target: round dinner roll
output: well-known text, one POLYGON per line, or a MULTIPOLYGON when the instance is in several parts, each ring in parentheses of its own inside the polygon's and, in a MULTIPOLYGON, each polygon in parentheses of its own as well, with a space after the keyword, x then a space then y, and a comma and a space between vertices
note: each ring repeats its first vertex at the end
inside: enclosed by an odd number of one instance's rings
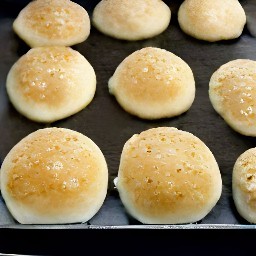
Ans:
POLYGON ((123 0, 101 0, 95 8, 93 12, 92 20, 95 27, 100 31, 105 34, 113 37, 118 39, 131 40, 140 40, 153 37, 161 33, 166 30, 170 22, 171 18, 171 11, 169 7, 161 0, 131 0, 127 1, 123 0))
POLYGON ((232 183, 233 197, 235 204, 237 210, 241 216, 249 222, 256 224, 256 171, 255 167, 256 163, 256 148, 251 148, 240 155, 235 164, 233 170, 232 183))
POLYGON ((17 35, 25 41, 28 45, 32 47, 57 45, 58 46, 70 46, 85 41, 90 33, 90 20, 87 11, 81 6, 69 0, 36 0, 30 2, 19 14, 13 24, 13 28, 17 35))
POLYGON ((179 25, 183 31, 189 35, 198 39, 212 42, 222 40, 226 40, 233 39, 239 37, 242 33, 244 26, 246 22, 246 17, 245 12, 238 0, 185 0, 181 5, 179 9, 178 16, 179 25))
POLYGON ((133 135, 125 144, 122 152, 121 157, 117 181, 116 185, 123 203, 128 212, 136 219, 145 224, 172 224, 189 223, 198 221, 205 217, 212 209, 220 198, 222 189, 222 180, 218 165, 213 155, 207 146, 199 139, 190 133, 173 128, 167 127, 148 129, 140 134, 133 135))
POLYGON ((87 137, 77 132, 68 129, 56 128, 45 128, 32 133, 23 139, 13 147, 4 160, 1 169, 1 192, 7 206, 14 218, 19 222, 23 224, 58 224, 82 222, 86 222, 96 214, 102 205, 106 196, 108 180, 108 171, 106 162, 102 153, 96 144, 87 137))
POLYGON ((192 71, 188 65, 180 58, 172 53, 162 49, 149 47, 136 51, 128 56, 117 68, 114 74, 109 81, 109 90, 116 98, 119 104, 129 113, 145 119, 156 119, 172 117, 182 114, 190 108, 195 98, 195 83, 192 71))
POLYGON ((244 135, 251 136, 256 136, 256 65, 256 61, 244 59, 238 59, 229 62, 221 66, 211 77, 209 85, 209 94, 211 102, 215 110, 219 113, 229 126, 230 126, 236 131, 244 135))
POLYGON ((53 122, 65 118, 78 112, 84 108, 90 103, 94 96, 96 88, 96 76, 94 70, 88 61, 78 52, 68 47, 56 46, 52 47, 40 47, 31 49, 14 64, 8 74, 6 84, 7 90, 10 100, 16 109, 22 114, 33 121, 42 122, 53 122))

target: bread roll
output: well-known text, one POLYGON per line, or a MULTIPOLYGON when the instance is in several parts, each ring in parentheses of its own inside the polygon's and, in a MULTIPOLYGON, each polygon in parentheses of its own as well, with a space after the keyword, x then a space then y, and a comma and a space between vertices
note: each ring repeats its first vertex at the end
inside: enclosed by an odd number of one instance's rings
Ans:
POLYGON ((163 1, 159 0, 131 0, 127 1, 121 0, 101 0, 95 8, 93 14, 93 23, 96 28, 103 33, 118 39, 131 40, 139 40, 148 38, 153 37, 163 32, 168 26, 170 22, 171 17, 171 13, 170 9, 163 1))
POLYGON ((19 222, 23 224, 58 224, 67 223, 86 222, 95 215, 102 205, 107 193, 108 173, 106 162, 102 153, 96 144, 87 137, 77 132, 68 129, 56 128, 49 128, 38 130, 30 134, 13 147, 4 160, 1 169, 1 192, 7 206, 14 218, 19 222))
POLYGON ((132 136, 125 144, 121 156, 117 182, 116 185, 123 203, 128 212, 135 218, 143 223, 150 224, 174 224, 195 222, 205 217, 212 209, 220 198, 222 189, 222 181, 218 165, 213 155, 207 146, 199 139, 190 133, 173 128, 167 127, 148 129, 138 135, 132 136))
POLYGON ((256 136, 256 81, 256 61, 244 59, 238 59, 229 62, 221 66, 211 77, 209 85, 209 94, 211 102, 214 108, 232 128, 243 135, 252 136, 256 136))
POLYGON ((109 81, 109 90, 116 98, 119 104, 129 113, 145 119, 158 119, 176 116, 182 114, 190 108, 194 100, 195 94, 195 83, 192 71, 188 65, 180 58, 172 53, 162 49, 149 47, 136 51, 128 56, 117 68, 114 74, 109 81))
POLYGON ((250 223, 256 223, 256 171, 255 167, 256 163, 256 148, 251 148, 240 155, 235 164, 233 170, 232 182, 233 196, 236 208, 240 215, 250 223))
POLYGON ((90 20, 87 11, 81 6, 69 0, 36 0, 30 2, 19 14, 12 25, 14 30, 30 47, 47 46, 70 46, 85 41, 89 35, 90 31, 90 20))
POLYGON ((78 52, 70 48, 59 46, 53 47, 43 47, 33 48, 20 58, 12 67, 8 74, 6 86, 10 100, 16 109, 22 114, 33 121, 42 122, 53 122, 65 118, 78 112, 84 108, 90 103, 94 96, 96 88, 96 76, 94 70, 88 61, 78 52))
POLYGON ((222 40, 226 40, 233 39, 239 37, 242 33, 244 26, 246 22, 246 16, 244 10, 238 0, 185 0, 181 5, 178 14, 178 18, 179 24, 182 30, 189 35, 198 39, 204 40, 212 42, 222 40))

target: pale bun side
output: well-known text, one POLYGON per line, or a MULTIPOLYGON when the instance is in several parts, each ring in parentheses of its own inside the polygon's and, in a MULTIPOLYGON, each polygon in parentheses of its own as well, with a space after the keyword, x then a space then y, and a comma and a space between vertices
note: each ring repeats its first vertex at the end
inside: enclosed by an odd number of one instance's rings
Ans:
POLYGON ((107 35, 118 39, 129 40, 140 40, 150 38, 155 36, 161 33, 166 30, 170 22, 171 16, 171 11, 169 7, 162 1, 158 0, 131 0, 127 1, 119 0, 103 0, 98 3, 93 12, 92 20, 93 24, 98 30, 107 35))
POLYGON ((102 153, 96 144, 87 137, 77 132, 68 129, 58 128, 45 128, 32 133, 23 139, 13 147, 4 160, 1 169, 1 192, 7 206, 14 218, 19 222, 23 224, 58 224, 82 222, 86 222, 96 214, 102 205, 106 196, 108 180, 108 171, 106 162, 102 153))
POLYGON ((256 148, 251 148, 239 156, 234 166, 233 170, 232 179, 232 183, 233 199, 237 210, 240 215, 246 220, 251 223, 256 224, 256 172, 255 168, 256 160, 256 148))
POLYGON ((123 109, 129 113, 145 119, 156 119, 172 117, 179 115, 187 111, 191 106, 195 97, 195 82, 192 70, 191 69, 186 62, 174 54, 163 49, 152 47, 146 47, 133 53, 123 60, 119 65, 112 76, 109 81, 109 92, 114 95, 116 99, 123 109))
POLYGON ((80 43, 86 40, 90 33, 90 19, 86 10, 81 6, 69 0, 37 0, 29 3, 19 14, 13 24, 13 28, 17 35, 27 43, 30 47, 49 46, 69 46, 80 43))
POLYGON ((187 34, 198 39, 213 42, 221 40, 228 40, 232 39, 237 38, 242 34, 243 29, 246 22, 246 17, 245 12, 238 0, 194 0, 185 0, 181 5, 178 12, 178 18, 179 24, 182 30, 187 34))
POLYGON ((230 127, 241 134, 248 136, 256 136, 256 125, 255 127, 256 118, 255 114, 256 110, 255 100, 256 96, 256 86, 255 82, 256 76, 256 61, 245 59, 235 59, 221 66, 218 70, 213 73, 209 83, 209 96, 213 107, 216 111, 225 121, 230 127))
POLYGON ((190 223, 198 221, 205 217, 212 209, 220 198, 222 189, 222 180, 218 165, 213 155, 207 146, 199 139, 190 133, 179 130, 175 128, 165 127, 148 129, 138 135, 132 136, 125 144, 121 155, 117 183, 116 185, 123 203, 127 211, 136 219, 145 224, 173 224, 190 223))
POLYGON ((6 84, 7 92, 10 100, 13 105, 21 114, 34 121, 49 123, 68 117, 84 109, 92 100, 95 94, 96 88, 96 76, 93 68, 87 60, 78 52, 68 47, 55 46, 53 47, 39 47, 31 49, 24 55, 13 65, 8 74, 6 84))

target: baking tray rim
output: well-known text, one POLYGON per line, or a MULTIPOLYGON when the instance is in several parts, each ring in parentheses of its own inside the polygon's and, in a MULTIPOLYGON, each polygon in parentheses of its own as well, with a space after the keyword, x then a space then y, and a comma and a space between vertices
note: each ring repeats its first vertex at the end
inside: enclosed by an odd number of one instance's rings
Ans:
POLYGON ((212 230, 227 229, 252 230, 256 229, 256 225, 242 224, 197 224, 165 225, 96 225, 78 224, 74 224, 62 225, 64 224, 56 225, 33 225, 27 224, 25 225, 9 224, 7 225, 0 225, 0 229, 26 229, 24 230, 39 229, 77 229, 82 230, 80 229, 103 230, 120 230, 125 229, 129 230, 134 229, 145 230, 143 229, 154 230, 184 230, 182 229, 191 230, 197 229, 200 230, 204 230, 208 229, 212 230))

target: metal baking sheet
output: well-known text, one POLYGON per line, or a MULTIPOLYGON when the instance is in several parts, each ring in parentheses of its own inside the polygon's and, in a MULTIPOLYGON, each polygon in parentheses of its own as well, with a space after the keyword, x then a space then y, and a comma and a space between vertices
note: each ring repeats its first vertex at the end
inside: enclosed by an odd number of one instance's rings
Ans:
MULTIPOLYGON (((7 73, 16 60, 28 51, 29 47, 15 35, 12 29, 12 24, 18 13, 29 1, 7 0, 1 0, 0 7, 0 133, 0 160, 2 161, 12 147, 25 136, 38 129, 52 126, 72 129, 82 133, 91 138, 102 150, 106 158, 109 169, 109 187, 107 197, 100 211, 89 222, 69 225, 21 225, 14 220, 8 211, 1 196, 0 199, 0 228, 34 229, 102 229, 139 228, 162 229, 219 229, 223 228, 248 229, 255 229, 256 225, 249 224, 238 215, 233 202, 231 186, 232 168, 238 156, 246 150, 256 146, 256 138, 243 136, 233 131, 212 108, 208 95, 208 83, 213 72, 221 65, 231 60, 239 58, 247 58, 256 60, 256 44, 255 31, 256 5, 255 0, 241 1, 246 10, 248 17, 248 25, 239 39, 214 43, 208 43, 194 39, 186 35, 181 31, 177 22, 177 9, 182 1, 164 1, 172 8, 172 19, 170 25, 166 31, 160 35, 151 39, 134 42, 121 41, 105 36, 92 27, 90 37, 85 42, 73 47, 86 57, 95 69, 97 77, 97 92, 91 104, 85 109, 69 118, 47 125, 33 122, 20 115, 9 103, 5 87, 7 73), (185 225, 144 225, 134 219, 127 214, 113 185, 113 180, 117 175, 120 156, 124 143, 134 134, 157 126, 170 126, 190 132, 197 136, 206 143, 215 156, 221 171, 223 182, 223 187, 221 199, 209 214, 199 222, 185 225), (119 106, 114 97, 108 93, 107 83, 118 65, 124 58, 133 52, 147 46, 151 46, 163 48, 172 52, 184 59, 192 68, 196 82, 196 98, 190 110, 186 113, 178 117, 153 121, 146 121, 130 115, 119 106)), ((87 9, 90 14, 98 1, 76 1, 87 9)))

